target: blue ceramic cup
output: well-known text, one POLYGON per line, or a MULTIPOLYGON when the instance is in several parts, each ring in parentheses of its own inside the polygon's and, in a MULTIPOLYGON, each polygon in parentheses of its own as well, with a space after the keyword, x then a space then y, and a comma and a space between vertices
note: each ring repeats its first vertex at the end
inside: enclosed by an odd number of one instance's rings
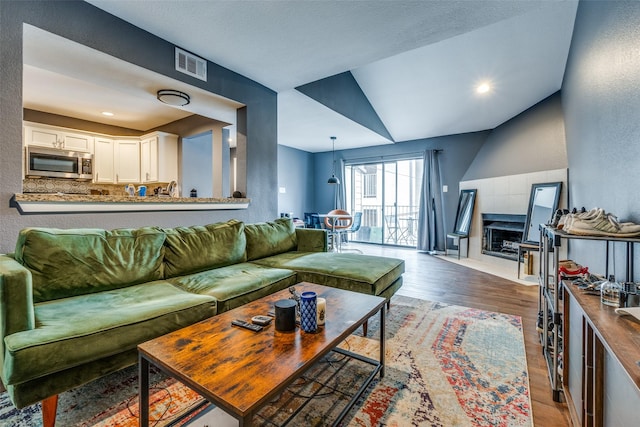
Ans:
POLYGON ((143 185, 142 185, 138 187, 138 190, 139 196, 143 197, 147 195, 146 194, 147 187, 143 185))
POLYGON ((316 332, 317 328, 317 297, 316 293, 311 291, 301 293, 300 310, 300 321, 302 330, 306 332, 316 332))

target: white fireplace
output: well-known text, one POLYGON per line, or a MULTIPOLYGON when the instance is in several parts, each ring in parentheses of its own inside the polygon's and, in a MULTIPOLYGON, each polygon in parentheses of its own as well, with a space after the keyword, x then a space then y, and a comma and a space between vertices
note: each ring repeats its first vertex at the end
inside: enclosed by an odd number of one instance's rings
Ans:
MULTIPOLYGON (((464 181, 460 182, 460 189, 477 189, 476 203, 473 216, 469 240, 469 258, 485 263, 494 264, 502 268, 512 269, 514 278, 516 276, 517 266, 515 262, 516 257, 497 257, 483 253, 483 240, 484 236, 482 214, 493 213, 512 215, 522 215, 526 216, 532 184, 551 182, 563 182, 559 204, 559 208, 567 208, 567 190, 568 174, 567 169, 558 169, 545 171, 506 176, 464 181)), ((533 262, 537 263, 537 253, 533 262)))

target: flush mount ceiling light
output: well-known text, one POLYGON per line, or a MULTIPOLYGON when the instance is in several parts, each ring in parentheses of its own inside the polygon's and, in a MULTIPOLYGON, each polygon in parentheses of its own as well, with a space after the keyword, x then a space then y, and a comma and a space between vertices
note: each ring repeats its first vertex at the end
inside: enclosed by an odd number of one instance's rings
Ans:
POLYGON ((184 106, 190 104, 190 96, 186 93, 175 90, 168 89, 164 89, 157 92, 157 99, 162 102, 169 105, 176 106, 184 106))

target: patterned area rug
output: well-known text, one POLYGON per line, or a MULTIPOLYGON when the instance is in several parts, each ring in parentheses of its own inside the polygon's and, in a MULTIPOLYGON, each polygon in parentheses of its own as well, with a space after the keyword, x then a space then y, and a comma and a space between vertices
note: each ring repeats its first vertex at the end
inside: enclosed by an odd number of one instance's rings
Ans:
MULTIPOLYGON (((387 317, 387 344, 385 376, 381 381, 378 376, 343 421, 343 425, 357 427, 382 426, 533 426, 521 318, 514 316, 396 296, 387 317)), ((286 422, 293 426, 322 426, 330 424, 342 410, 349 399, 371 370, 370 366, 337 353, 331 353, 291 386, 277 399, 264 407, 254 421, 259 426, 278 426, 286 422)), ((61 395, 58 412, 58 426, 137 427, 137 380, 135 368, 130 368, 61 395)), ((152 425, 163 427, 177 426, 234 425, 215 408, 183 385, 156 372, 152 376, 155 386, 152 392, 152 425), (194 412, 187 418, 183 417, 186 412, 194 412)), ((39 405, 15 411, 5 393, 0 395, 0 426, 41 426, 39 405)), ((355 334, 341 345, 350 351, 378 359, 378 315, 370 321, 368 339, 355 334)))

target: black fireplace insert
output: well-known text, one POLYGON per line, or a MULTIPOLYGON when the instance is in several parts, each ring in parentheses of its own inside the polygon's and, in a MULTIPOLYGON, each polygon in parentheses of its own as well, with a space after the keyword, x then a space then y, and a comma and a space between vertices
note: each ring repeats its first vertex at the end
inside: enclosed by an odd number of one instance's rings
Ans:
POLYGON ((483 231, 483 238, 482 253, 488 255, 508 259, 517 260, 518 246, 522 241, 526 219, 526 215, 482 213, 483 231))

